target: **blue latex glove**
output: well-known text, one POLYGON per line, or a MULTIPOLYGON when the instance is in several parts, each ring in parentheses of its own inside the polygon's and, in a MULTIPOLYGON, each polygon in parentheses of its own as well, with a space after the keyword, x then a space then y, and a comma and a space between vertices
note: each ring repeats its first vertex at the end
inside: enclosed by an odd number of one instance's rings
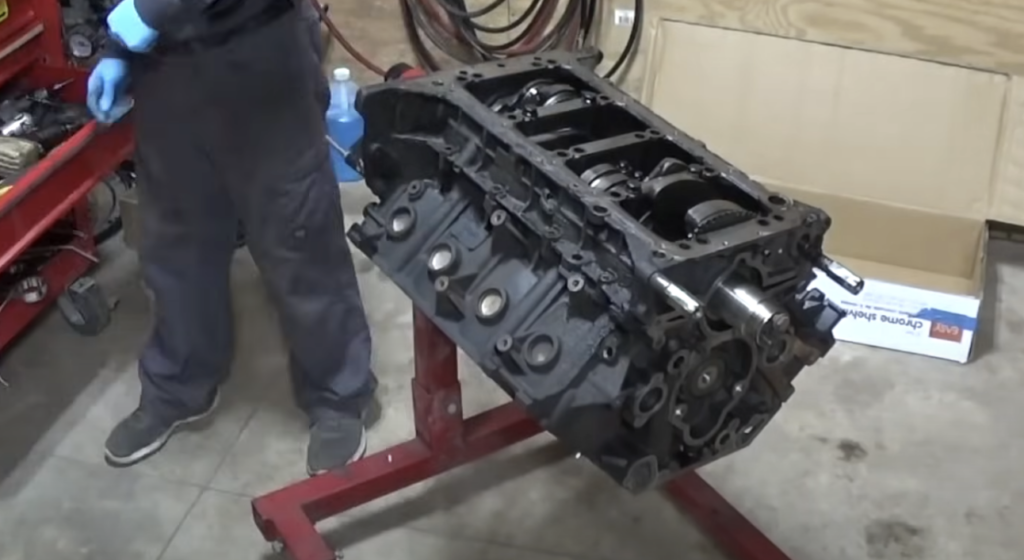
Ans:
POLYGON ((135 0, 123 0, 108 14, 107 23, 111 36, 129 50, 138 53, 145 53, 152 49, 158 37, 158 32, 143 21, 135 5, 135 0))
POLYGON ((111 124, 117 121, 130 111, 133 105, 133 100, 128 93, 129 78, 128 63, 124 60, 116 58, 103 58, 95 66, 88 80, 87 97, 87 105, 94 117, 103 124, 111 124))

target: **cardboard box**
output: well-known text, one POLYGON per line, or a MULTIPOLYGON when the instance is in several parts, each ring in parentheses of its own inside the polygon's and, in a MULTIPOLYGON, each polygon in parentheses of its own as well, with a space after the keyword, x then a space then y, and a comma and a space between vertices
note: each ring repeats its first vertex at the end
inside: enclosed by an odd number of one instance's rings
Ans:
POLYGON ((851 312, 836 330, 837 339, 964 362, 970 358, 983 291, 988 217, 1021 224, 1024 194, 1018 145, 1024 146, 1024 99, 1011 76, 893 55, 661 19, 657 26, 644 88, 644 100, 654 110, 769 187, 826 210, 835 223, 826 242, 828 253, 868 280, 863 293, 854 297, 822 276, 815 285, 851 312))

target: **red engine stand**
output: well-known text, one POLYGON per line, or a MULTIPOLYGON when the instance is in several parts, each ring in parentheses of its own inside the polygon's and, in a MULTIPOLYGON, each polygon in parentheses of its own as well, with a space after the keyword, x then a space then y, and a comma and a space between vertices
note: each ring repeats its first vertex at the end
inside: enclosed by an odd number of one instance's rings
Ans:
MULTIPOLYGON (((483 457, 540 433, 542 428, 514 403, 506 404, 467 419, 463 419, 456 346, 428 319, 416 310, 414 318, 415 375, 412 383, 416 438, 367 457, 350 465, 344 472, 326 474, 301 481, 253 500, 252 505, 256 525, 268 542, 280 544, 293 560, 336 560, 336 553, 315 529, 316 523, 483 457)), ((689 473, 668 484, 665 491, 705 532, 726 553, 736 560, 789 560, 788 557, 696 473, 689 473)))

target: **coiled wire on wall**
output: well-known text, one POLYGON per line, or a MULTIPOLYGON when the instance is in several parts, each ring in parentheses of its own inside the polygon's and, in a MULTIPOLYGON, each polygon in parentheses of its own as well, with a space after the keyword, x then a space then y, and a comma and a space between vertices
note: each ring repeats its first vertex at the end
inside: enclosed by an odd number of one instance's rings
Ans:
MULTIPOLYGON (((566 0, 559 14, 559 0, 531 0, 526 9, 513 20, 503 25, 489 25, 481 23, 482 19, 501 10, 509 12, 509 0, 490 0, 486 6, 472 10, 468 9, 464 0, 397 0, 400 5, 403 25, 419 65, 432 72, 443 67, 428 45, 428 41, 440 53, 462 64, 471 64, 552 50, 579 50, 593 45, 595 20, 601 9, 601 0, 566 0), (502 35, 519 30, 514 37, 499 42, 485 41, 484 36, 502 35)), ((621 53, 604 75, 611 79, 627 66, 639 46, 642 27, 644 0, 634 0, 634 19, 625 45, 621 53)), ((385 75, 383 70, 351 44, 319 3, 314 0, 314 4, 331 35, 352 57, 378 75, 385 75)))

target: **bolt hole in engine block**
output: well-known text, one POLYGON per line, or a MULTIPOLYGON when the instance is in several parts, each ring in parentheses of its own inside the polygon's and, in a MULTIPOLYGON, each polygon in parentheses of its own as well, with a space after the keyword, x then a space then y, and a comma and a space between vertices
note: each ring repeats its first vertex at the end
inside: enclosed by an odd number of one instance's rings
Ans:
POLYGON ((600 53, 553 53, 543 58, 524 57, 364 88, 357 101, 367 127, 359 152, 367 184, 377 197, 348 235, 490 378, 525 406, 545 428, 625 487, 639 492, 683 471, 704 465, 750 444, 794 391, 793 382, 801 370, 829 352, 834 343, 832 330, 845 314, 819 291, 806 289, 815 274, 823 274, 856 294, 864 281, 823 253, 822 244, 832 220, 822 211, 769 190, 592 72, 600 53))

